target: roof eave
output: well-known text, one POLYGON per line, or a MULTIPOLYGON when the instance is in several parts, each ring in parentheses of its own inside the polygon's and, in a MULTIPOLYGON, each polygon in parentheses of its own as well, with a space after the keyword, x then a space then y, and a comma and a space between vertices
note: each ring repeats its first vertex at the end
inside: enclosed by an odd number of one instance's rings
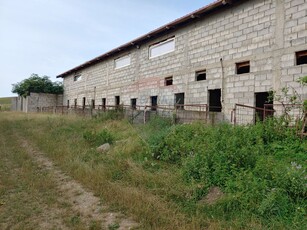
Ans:
POLYGON ((129 42, 122 45, 105 53, 86 62, 57 76, 57 78, 63 78, 80 70, 84 68, 92 65, 97 63, 101 61, 105 58, 115 54, 131 48, 136 47, 158 35, 170 30, 176 28, 182 24, 195 20, 200 16, 210 12, 218 8, 227 4, 231 4, 233 0, 218 0, 208 5, 190 13, 173 21, 154 30, 129 42))

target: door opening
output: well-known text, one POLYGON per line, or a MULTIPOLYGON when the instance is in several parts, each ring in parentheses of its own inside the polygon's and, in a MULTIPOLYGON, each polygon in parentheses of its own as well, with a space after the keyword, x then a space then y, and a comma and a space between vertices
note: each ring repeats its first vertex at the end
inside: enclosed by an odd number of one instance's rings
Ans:
POLYGON ((120 96, 115 96, 115 105, 116 109, 118 109, 120 104, 120 96))
POLYGON ((264 112, 264 110, 261 110, 264 109, 265 104, 272 104, 272 106, 266 107, 266 109, 273 110, 273 102, 270 96, 269 92, 262 92, 258 93, 255 93, 255 106, 260 109, 256 109, 255 119, 255 123, 257 121, 263 121, 266 117, 274 115, 272 111, 266 111, 265 115, 264 112))
POLYGON ((209 111, 212 112, 220 112, 222 111, 221 98, 221 89, 216 89, 212 90, 209 90, 209 111))
POLYGON ((176 109, 178 109, 183 110, 184 108, 184 98, 185 94, 183 93, 177 93, 179 94, 175 94, 175 103, 176 109))
POLYGON ((82 106, 83 109, 85 109, 86 103, 86 99, 87 98, 83 97, 82 106))
POLYGON ((158 96, 151 96, 151 109, 152 111, 156 111, 157 110, 158 100, 158 96))

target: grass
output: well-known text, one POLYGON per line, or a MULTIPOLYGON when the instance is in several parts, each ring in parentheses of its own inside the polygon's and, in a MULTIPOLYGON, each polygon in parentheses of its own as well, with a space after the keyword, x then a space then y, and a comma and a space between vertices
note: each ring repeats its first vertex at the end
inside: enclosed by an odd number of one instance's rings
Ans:
POLYGON ((5 98, 0 98, 0 106, 2 111, 6 111, 10 110, 11 105, 11 101, 12 97, 3 97, 5 98))
MULTIPOLYGON (((215 129, 198 124, 173 127, 169 121, 157 120, 148 125, 132 126, 124 120, 87 119, 73 116, 60 116, 33 114, 29 115, 25 114, 9 113, 11 114, 0 114, 0 120, 8 140, 12 139, 12 132, 25 137, 43 151, 64 171, 91 190, 114 209, 129 214, 142 224, 141 229, 242 229, 285 229, 290 228, 299 229, 306 225, 305 218, 306 200, 299 197, 296 201, 288 199, 282 191, 264 193, 265 198, 255 195, 264 188, 268 187, 264 184, 275 180, 268 180, 258 179, 267 176, 279 176, 275 166, 281 166, 282 171, 287 167, 291 168, 291 162, 295 162, 306 170, 306 142, 301 143, 291 139, 276 140, 267 133, 266 137, 269 144, 265 143, 259 139, 253 139, 252 134, 247 135, 249 130, 255 134, 262 130, 258 127, 248 130, 248 128, 236 129, 226 126, 215 127, 215 129), (217 172, 211 175, 203 166, 207 161, 206 149, 211 151, 222 149, 225 154, 230 151, 228 147, 242 150, 231 159, 236 166, 227 168, 228 155, 213 155, 216 163, 209 167, 217 172), (221 201, 212 206, 200 203, 210 186, 219 186, 226 195, 221 201), (111 150, 107 153, 97 153, 96 148, 101 135, 103 140, 113 140, 111 150), (271 206, 276 211, 275 201, 283 202, 278 216, 274 213, 267 214, 271 206), (241 170, 236 170, 241 160, 250 164, 257 162, 253 167, 253 172, 243 165, 241 170), (282 207, 290 204, 291 207, 302 208, 293 215, 286 208, 284 213, 282 207), (234 146, 230 137, 237 135, 237 142, 243 145, 234 146), (274 154, 267 155, 264 151, 265 147, 270 148, 274 154), (253 204, 257 205, 257 212, 250 210, 253 204), (248 141, 248 148, 244 149, 244 141, 248 141), (256 152, 250 156, 244 152, 250 153, 256 152), (269 173, 272 169, 276 174, 269 173), (260 176, 255 176, 257 172, 260 176)), ((290 185, 297 185, 297 190, 293 193, 300 194, 301 188, 301 181, 290 185)), ((78 218, 70 216, 70 222, 78 224, 78 218)))
POLYGON ((2 113, 0 121, 0 146, 1 144, 0 153, 0 229, 37 229, 42 228, 55 229, 61 227, 74 227, 77 229, 82 229, 86 226, 81 223, 71 223, 70 218, 74 215, 73 211, 62 202, 57 199, 59 195, 52 177, 48 172, 37 165, 20 145, 14 131, 14 123, 5 121, 7 114, 2 113))

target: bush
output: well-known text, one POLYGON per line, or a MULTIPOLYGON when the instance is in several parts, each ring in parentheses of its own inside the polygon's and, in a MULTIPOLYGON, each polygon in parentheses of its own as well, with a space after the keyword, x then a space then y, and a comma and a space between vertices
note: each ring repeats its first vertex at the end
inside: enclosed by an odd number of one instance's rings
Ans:
POLYGON ((159 117, 160 116, 153 116, 150 120, 146 125, 145 130, 146 128, 145 133, 150 135, 145 135, 144 137, 146 140, 151 151, 152 156, 156 159, 160 159, 158 158, 160 157, 158 153, 161 148, 163 149, 163 145, 162 147, 163 141, 167 136, 171 130, 172 124, 172 123, 171 119, 159 117))
POLYGON ((108 130, 104 129, 103 130, 99 132, 93 131, 85 131, 83 134, 83 138, 91 145, 95 146, 99 146, 105 143, 113 144, 114 138, 113 136, 108 130))
POLYGON ((216 209, 226 213, 237 211, 248 212, 261 217, 272 216, 290 216, 298 207, 301 213, 305 213, 306 206, 302 204, 307 195, 306 154, 306 149, 295 134, 295 130, 290 129, 284 125, 283 120, 271 119, 253 126, 233 126, 226 124, 221 124, 213 127, 200 124, 179 125, 164 131, 160 138, 152 140, 151 149, 155 158, 173 164, 181 165, 183 178, 190 184, 198 183, 204 185, 201 189, 197 188, 192 199, 201 200, 211 186, 219 186, 226 194, 223 199, 216 204, 216 209))

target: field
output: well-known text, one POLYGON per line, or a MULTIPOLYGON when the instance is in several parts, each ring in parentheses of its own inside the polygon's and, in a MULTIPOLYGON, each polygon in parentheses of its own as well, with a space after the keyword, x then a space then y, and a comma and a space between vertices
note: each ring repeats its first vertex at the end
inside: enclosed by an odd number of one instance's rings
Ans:
POLYGON ((1 109, 3 112, 3 110, 5 111, 10 110, 11 102, 11 97, 7 97, 3 98, 0 98, 0 103, 1 109))
POLYGON ((0 229, 129 229, 208 229, 303 229, 306 224, 306 185, 307 145, 306 140, 301 141, 292 131, 287 129, 278 121, 271 121, 264 125, 260 124, 250 127, 235 127, 224 124, 211 127, 199 123, 174 126, 171 121, 155 118, 150 124, 133 126, 124 120, 114 120, 114 114, 91 119, 72 116, 59 116, 39 114, 6 113, 0 113, 0 158, 0 229), (106 153, 97 152, 96 148, 106 142, 111 143, 111 149, 106 153))

